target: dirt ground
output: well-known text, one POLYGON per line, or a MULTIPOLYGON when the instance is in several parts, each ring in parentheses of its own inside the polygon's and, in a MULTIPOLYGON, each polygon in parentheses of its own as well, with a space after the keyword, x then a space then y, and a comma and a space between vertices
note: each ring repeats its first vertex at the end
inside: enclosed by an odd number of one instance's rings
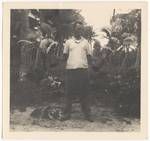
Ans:
MULTIPOLYGON (((34 118, 30 115, 35 108, 38 108, 36 107, 30 106, 26 107, 26 111, 22 112, 17 109, 13 109, 11 112, 10 117, 10 127, 11 131, 60 131, 101 131, 99 132, 110 131, 128 132, 139 131, 140 129, 140 120, 136 118, 130 118, 124 117, 114 112, 112 108, 100 105, 90 107, 92 108, 92 114, 94 121, 92 123, 85 120, 83 115, 80 109, 80 105, 78 103, 74 103, 73 106, 72 116, 70 120, 65 121, 40 119, 34 118)), ((58 103, 52 103, 49 105, 54 105, 58 103)))
POLYGON ((94 98, 92 103, 93 103, 91 107, 92 115, 94 122, 89 122, 85 120, 81 110, 80 104, 77 102, 73 103, 72 115, 71 119, 66 121, 53 120, 45 119, 34 118, 30 115, 34 110, 42 106, 48 105, 53 106, 58 105, 62 107, 64 103, 62 99, 64 98, 64 92, 62 89, 55 91, 50 90, 42 86, 39 86, 32 81, 28 81, 20 83, 21 82, 15 81, 12 77, 11 82, 11 91, 10 95, 11 100, 10 102, 11 106, 10 117, 10 130, 13 131, 29 131, 27 132, 34 131, 92 131, 103 132, 107 131, 107 132, 111 131, 126 132, 136 132, 140 130, 140 118, 131 116, 124 116, 118 112, 116 110, 113 104, 117 102, 112 99, 113 96, 107 92, 101 92, 96 89, 92 90, 91 92, 94 98), (22 106, 26 110, 21 110, 22 106), (98 97, 95 96, 98 95, 98 97))

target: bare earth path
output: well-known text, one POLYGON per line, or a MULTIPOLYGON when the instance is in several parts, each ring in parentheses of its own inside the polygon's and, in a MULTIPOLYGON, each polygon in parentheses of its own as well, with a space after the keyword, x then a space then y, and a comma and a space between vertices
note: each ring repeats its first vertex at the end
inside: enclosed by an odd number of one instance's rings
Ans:
POLYGON ((92 113, 94 121, 93 123, 84 120, 83 116, 80 109, 80 105, 76 102, 73 106, 72 118, 70 120, 62 122, 62 121, 57 120, 53 120, 37 119, 30 116, 31 112, 36 108, 34 107, 27 107, 25 112, 20 112, 19 110, 15 109, 11 111, 10 120, 10 125, 11 131, 99 131, 101 132, 110 131, 132 132, 136 132, 140 130, 140 120, 135 118, 127 118, 120 116, 114 112, 112 108, 108 108, 103 106, 93 106, 92 109, 92 113))

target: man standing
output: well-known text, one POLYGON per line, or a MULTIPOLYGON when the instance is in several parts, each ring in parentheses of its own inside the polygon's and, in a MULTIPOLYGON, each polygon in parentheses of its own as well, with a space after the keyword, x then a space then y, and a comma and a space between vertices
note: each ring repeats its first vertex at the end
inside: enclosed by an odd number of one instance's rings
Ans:
POLYGON ((64 116, 62 120, 66 120, 70 119, 72 107, 72 103, 73 97, 77 95, 80 99, 81 106, 86 120, 93 122, 90 115, 90 110, 88 96, 88 90, 89 86, 88 77, 88 66, 91 57, 90 46, 88 42, 85 38, 82 37, 82 33, 83 27, 82 23, 78 22, 77 21, 74 25, 74 36, 66 41, 64 48, 63 55, 64 53, 64 58, 66 61, 66 82, 65 84, 66 100, 64 112, 64 116))

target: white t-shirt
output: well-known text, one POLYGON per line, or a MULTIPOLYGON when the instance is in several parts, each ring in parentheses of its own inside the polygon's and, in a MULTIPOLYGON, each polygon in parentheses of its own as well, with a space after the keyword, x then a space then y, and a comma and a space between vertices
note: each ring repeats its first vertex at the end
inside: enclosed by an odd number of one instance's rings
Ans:
POLYGON ((88 64, 87 55, 91 55, 90 49, 90 45, 87 40, 82 37, 81 38, 80 40, 76 40, 73 36, 71 39, 67 40, 65 44, 64 45, 64 49, 63 53, 65 54, 69 54, 66 66, 66 69, 71 69, 84 68, 88 68, 88 64))

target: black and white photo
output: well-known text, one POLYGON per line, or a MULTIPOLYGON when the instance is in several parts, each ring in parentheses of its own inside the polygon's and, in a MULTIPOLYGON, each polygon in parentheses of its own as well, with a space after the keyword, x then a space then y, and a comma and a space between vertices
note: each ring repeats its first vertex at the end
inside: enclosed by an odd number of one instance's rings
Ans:
MULTIPOLYGON (((142 38, 143 34, 143 8, 145 4, 138 6, 134 5, 134 1, 128 8, 127 3, 120 3, 120 7, 114 3, 111 7, 109 3, 95 3, 93 2, 90 9, 90 3, 81 3, 81 7, 62 6, 55 8, 40 7, 36 6, 31 9, 31 6, 23 8, 10 8, 10 26, 8 39, 4 40, 10 40, 9 67, 9 106, 9 132, 24 132, 28 133, 37 132, 75 132, 75 131, 88 133, 93 132, 119 132, 137 133, 142 130, 141 121, 141 117, 143 112, 141 108, 141 103, 143 95, 148 95, 142 92, 141 83, 142 78, 141 70, 142 62, 141 62, 143 43, 145 40, 142 38)), ((47 5, 51 5, 50 1, 47 5)))

